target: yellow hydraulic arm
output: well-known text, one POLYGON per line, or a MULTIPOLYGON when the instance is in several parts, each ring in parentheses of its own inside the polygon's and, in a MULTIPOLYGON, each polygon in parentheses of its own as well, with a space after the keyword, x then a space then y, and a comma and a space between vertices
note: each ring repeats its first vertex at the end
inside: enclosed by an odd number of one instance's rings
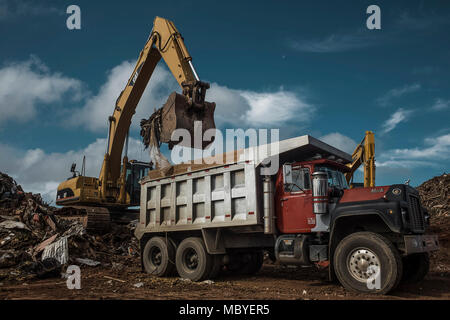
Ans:
POLYGON ((346 165, 350 168, 350 172, 346 173, 346 178, 348 183, 350 184, 354 173, 362 163, 364 167, 364 187, 375 187, 375 144, 374 133, 371 131, 366 131, 365 137, 359 145, 355 149, 352 155, 352 163, 346 165))
POLYGON ((120 170, 122 151, 131 123, 131 119, 138 103, 149 80, 157 64, 162 57, 179 84, 182 87, 187 106, 201 108, 204 102, 206 89, 210 88, 208 84, 200 81, 192 64, 192 59, 180 34, 172 22, 156 16, 152 31, 129 79, 126 86, 117 99, 113 115, 109 117, 109 125, 108 144, 99 178, 99 185, 100 197, 109 201, 125 203, 125 172, 128 159, 125 154, 123 161, 123 170, 121 174, 120 170), (120 196, 117 195, 120 188, 120 196))

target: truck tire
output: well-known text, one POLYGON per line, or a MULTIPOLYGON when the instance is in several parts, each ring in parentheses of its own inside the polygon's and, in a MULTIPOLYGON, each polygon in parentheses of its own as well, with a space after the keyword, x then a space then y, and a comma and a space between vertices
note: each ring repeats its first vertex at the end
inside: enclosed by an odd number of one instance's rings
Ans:
POLYGON ((403 274, 401 282, 406 284, 410 284, 415 283, 422 281, 429 271, 430 263, 429 257, 428 253, 416 253, 402 258, 403 266, 403 274))
POLYGON ((208 254, 203 241, 201 238, 191 237, 183 240, 178 247, 176 253, 176 268, 180 277, 192 280, 193 281, 202 281, 209 277, 213 264, 213 257, 209 254, 208 254))
POLYGON ((167 276, 173 274, 175 266, 174 262, 175 260, 175 248, 171 240, 160 237, 152 237, 146 244, 143 251, 143 255, 142 259, 145 271, 150 274, 160 277, 167 276))
POLYGON ((336 275, 339 281, 346 289, 357 292, 385 294, 394 289, 398 284, 402 276, 402 261, 398 251, 390 241, 379 234, 371 232, 357 232, 349 235, 339 242, 334 253, 334 257, 333 262, 336 275), (374 277, 378 272, 379 276, 376 281, 374 277))

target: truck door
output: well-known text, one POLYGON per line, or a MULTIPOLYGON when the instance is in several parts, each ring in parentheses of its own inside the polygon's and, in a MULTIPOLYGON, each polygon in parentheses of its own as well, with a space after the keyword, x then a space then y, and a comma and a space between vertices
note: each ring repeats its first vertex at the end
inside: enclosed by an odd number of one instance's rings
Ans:
POLYGON ((284 233, 299 233, 310 232, 312 228, 314 228, 316 223, 315 216, 313 212, 312 195, 310 172, 310 167, 292 166, 292 183, 282 184, 280 190, 278 190, 278 197, 277 212, 278 220, 277 225, 280 231, 284 233))

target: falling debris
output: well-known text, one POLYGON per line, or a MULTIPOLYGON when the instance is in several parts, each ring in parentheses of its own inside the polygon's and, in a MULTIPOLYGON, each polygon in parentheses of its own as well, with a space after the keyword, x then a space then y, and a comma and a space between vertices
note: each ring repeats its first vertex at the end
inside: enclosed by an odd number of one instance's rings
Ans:
POLYGON ((168 159, 161 153, 160 148, 161 143, 160 139, 161 127, 160 120, 161 122, 161 114, 162 108, 153 113, 148 120, 144 119, 141 120, 141 133, 145 147, 149 149, 150 157, 151 161, 155 164, 156 169, 161 170, 170 167, 171 165, 168 159))

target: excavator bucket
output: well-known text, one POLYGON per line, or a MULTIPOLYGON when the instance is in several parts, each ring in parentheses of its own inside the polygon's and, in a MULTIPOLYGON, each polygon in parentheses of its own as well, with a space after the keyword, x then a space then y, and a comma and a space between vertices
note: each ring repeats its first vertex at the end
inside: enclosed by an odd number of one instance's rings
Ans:
MULTIPOLYGON (((185 96, 174 92, 169 96, 167 101, 159 111, 158 109, 159 115, 159 142, 168 143, 170 150, 175 145, 179 144, 179 145, 193 148, 198 146, 194 144, 194 139, 195 133, 198 137, 201 131, 200 141, 202 141, 201 148, 205 149, 212 141, 203 141, 203 136, 206 130, 211 129, 215 129, 214 115, 215 107, 215 103, 208 102, 204 102, 199 106, 195 106, 189 105, 185 96), (172 141, 172 133, 177 129, 186 129, 190 135, 190 139, 184 139, 182 138, 178 141, 172 141), (201 130, 194 127, 197 121, 201 121, 201 130)), ((148 121, 154 116, 152 115, 148 121)))

